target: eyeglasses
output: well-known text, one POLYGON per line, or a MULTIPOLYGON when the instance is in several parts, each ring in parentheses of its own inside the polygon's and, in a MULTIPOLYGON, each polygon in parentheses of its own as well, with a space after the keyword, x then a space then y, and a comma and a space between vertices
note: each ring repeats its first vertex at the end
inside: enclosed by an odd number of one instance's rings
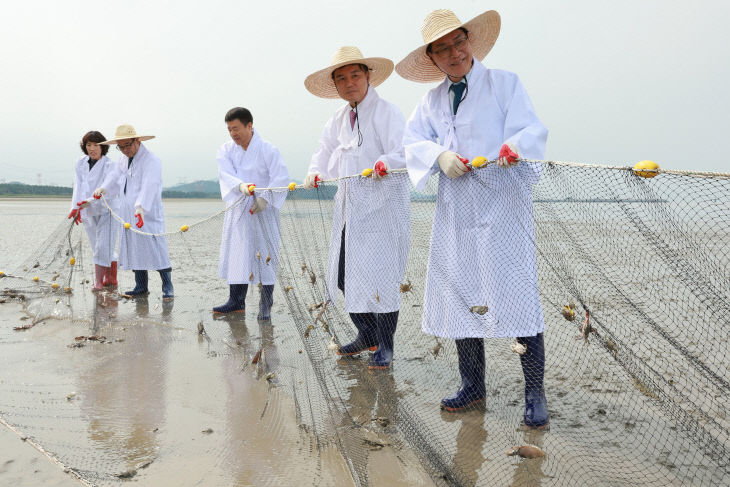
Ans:
POLYGON ((125 145, 117 144, 117 148, 119 151, 123 151, 131 147, 135 144, 135 141, 133 141, 125 145))
POLYGON ((432 51, 435 56, 442 57, 450 52, 452 48, 458 51, 462 50, 465 46, 469 38, 465 35, 460 36, 454 40, 453 44, 449 45, 444 45, 440 46, 432 51))

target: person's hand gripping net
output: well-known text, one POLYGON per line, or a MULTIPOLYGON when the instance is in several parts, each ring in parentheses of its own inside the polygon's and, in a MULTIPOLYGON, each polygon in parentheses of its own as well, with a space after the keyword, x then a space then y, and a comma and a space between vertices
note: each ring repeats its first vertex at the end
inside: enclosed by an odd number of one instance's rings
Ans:
POLYGON ((445 151, 439 155, 437 161, 442 171, 450 178, 457 178, 467 173, 470 169, 466 164, 468 163, 468 159, 462 157, 457 153, 450 151, 445 151))

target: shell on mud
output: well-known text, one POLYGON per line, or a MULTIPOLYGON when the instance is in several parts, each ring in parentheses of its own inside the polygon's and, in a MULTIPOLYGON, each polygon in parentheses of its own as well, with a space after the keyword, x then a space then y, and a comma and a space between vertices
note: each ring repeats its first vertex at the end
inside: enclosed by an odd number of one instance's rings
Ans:
POLYGON ((536 458, 545 457, 546 453, 540 448, 536 446, 532 445, 525 445, 521 446, 516 446, 511 448, 506 451, 506 456, 519 456, 523 458, 531 459, 536 458))

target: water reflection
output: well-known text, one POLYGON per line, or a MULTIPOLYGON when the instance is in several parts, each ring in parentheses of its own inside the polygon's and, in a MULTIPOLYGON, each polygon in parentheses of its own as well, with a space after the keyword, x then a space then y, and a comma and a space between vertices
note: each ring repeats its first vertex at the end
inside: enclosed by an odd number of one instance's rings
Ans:
MULTIPOLYGON (((123 327, 108 325, 116 313, 117 305, 115 300, 100 293, 97 297, 96 318, 92 324, 90 334, 101 334, 107 337, 106 343, 89 342, 84 349, 85 353, 77 368, 79 375, 77 388, 79 392, 82 415, 88 423, 88 438, 98 446, 93 449, 99 454, 93 461, 95 465, 108 465, 103 469, 115 475, 145 467, 155 460, 159 446, 156 431, 164 425, 165 415, 165 391, 167 356, 166 351, 170 339, 168 328, 155 325, 127 325, 123 327)), ((142 315, 148 313, 147 299, 136 300, 137 311, 142 315)))
POLYGON ((479 478, 479 471, 486 460, 483 451, 488 435, 484 427, 485 411, 476 409, 465 413, 456 414, 445 412, 441 412, 441 418, 446 422, 460 421, 461 424, 456 437, 456 451, 452 461, 453 469, 460 477, 460 484, 468 486, 475 486, 479 478))

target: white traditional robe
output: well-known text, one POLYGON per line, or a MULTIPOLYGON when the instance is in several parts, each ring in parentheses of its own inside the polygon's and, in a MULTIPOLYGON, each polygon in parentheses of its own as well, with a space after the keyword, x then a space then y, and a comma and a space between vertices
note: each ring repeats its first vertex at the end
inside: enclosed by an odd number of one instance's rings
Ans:
POLYGON ((487 69, 475 59, 473 68, 467 76, 468 92, 454 117, 449 99, 450 80, 446 79, 423 97, 407 123, 404 140, 407 165, 411 179, 417 189, 423 189, 430 174, 439 173, 437 203, 433 225, 425 295, 422 328, 425 333, 447 338, 533 336, 544 330, 544 321, 538 293, 532 200, 532 187, 540 178, 542 167, 539 163, 520 163, 517 167, 504 168, 494 165, 472 171, 456 179, 449 179, 440 169, 436 161, 442 151, 451 150, 470 160, 479 155, 496 160, 503 142, 514 143, 521 158, 542 159, 548 131, 537 117, 525 89, 515 74, 499 70, 487 69), (482 315, 469 311, 472 306, 488 306, 488 311, 482 315))
MULTIPOLYGON (((333 218, 329 252, 326 294, 327 299, 335 303, 338 293, 337 282, 342 228, 346 224, 345 257, 345 311, 352 313, 374 312, 381 313, 397 311, 400 307, 400 284, 403 279, 408 254, 410 234, 410 184, 405 174, 395 174, 376 181, 371 178, 354 178, 340 181, 334 201, 333 218)), ((369 86, 366 96, 358 106, 359 129, 362 134, 362 145, 358 147, 358 124, 351 128, 349 103, 342 107, 327 122, 321 135, 318 149, 312 157, 308 173, 320 173, 324 179, 361 174, 364 168, 372 168, 377 161, 387 162, 391 169, 405 168, 402 140, 405 120, 396 106, 380 98, 373 87, 369 86)))
POLYGON ((229 210, 225 215, 222 233, 219 262, 219 275, 230 284, 254 284, 275 285, 278 263, 280 234, 279 211, 285 200, 287 194, 287 190, 258 192, 239 201, 243 196, 239 189, 240 183, 255 184, 257 188, 274 187, 286 187, 290 181, 288 171, 279 150, 255 131, 246 151, 231 140, 220 147, 217 154, 217 161, 219 165, 219 180, 222 198, 229 210), (252 214, 248 211, 256 198, 262 198, 267 201, 266 209, 256 214, 252 214))
POLYGON ((166 236, 141 235, 135 232, 137 219, 134 215, 136 207, 142 207, 144 224, 140 231, 155 234, 165 233, 164 216, 161 194, 162 192, 161 161, 141 143, 139 149, 128 168, 128 158, 123 155, 119 157, 115 174, 105 180, 104 187, 107 191, 120 194, 121 206, 119 214, 123 220, 131 225, 130 229, 120 228, 119 268, 127 270, 160 270, 170 268, 166 236))
MULTIPOLYGON (((101 186, 106 176, 113 174, 117 165, 104 154, 89 171, 89 156, 87 155, 78 160, 75 165, 75 174, 71 206, 71 210, 78 209, 77 203, 87 199, 91 204, 82 210, 82 223, 89 239, 95 265, 110 267, 112 260, 117 260, 116 247, 116 239, 118 231, 118 225, 102 201, 93 198, 93 191, 101 186)), ((113 211, 118 212, 120 201, 117 194, 107 192, 106 200, 113 211)))

